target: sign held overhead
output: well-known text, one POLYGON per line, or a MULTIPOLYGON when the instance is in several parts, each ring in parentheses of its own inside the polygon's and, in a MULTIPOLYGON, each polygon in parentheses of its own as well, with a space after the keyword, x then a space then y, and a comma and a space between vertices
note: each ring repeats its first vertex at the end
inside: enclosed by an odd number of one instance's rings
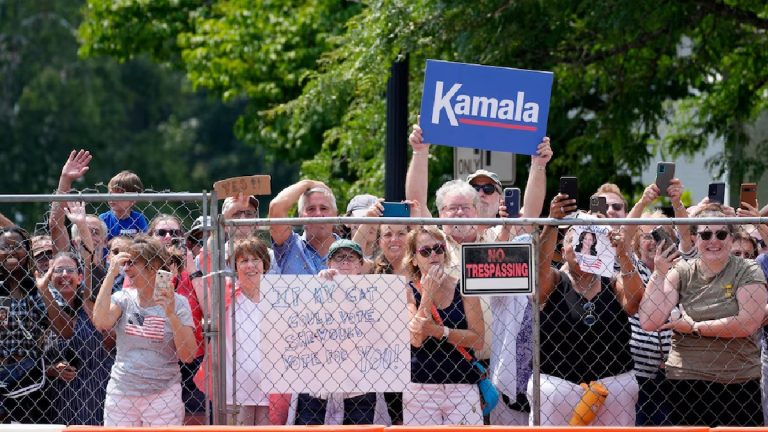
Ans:
POLYGON ((547 123, 553 74, 548 72, 428 60, 426 68, 423 95, 421 107, 424 142, 459 147, 468 147, 532 155, 536 153, 536 148, 546 134, 547 123))

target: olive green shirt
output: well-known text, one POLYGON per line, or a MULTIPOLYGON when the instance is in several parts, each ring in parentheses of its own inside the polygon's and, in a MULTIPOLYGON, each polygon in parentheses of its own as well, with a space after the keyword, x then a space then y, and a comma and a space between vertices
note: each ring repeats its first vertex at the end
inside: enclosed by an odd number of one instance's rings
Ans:
MULTIPOLYGON (((757 333, 745 338, 700 337, 689 334, 673 333, 672 346, 666 365, 668 378, 679 380, 706 380, 725 384, 732 383, 740 383, 761 378, 760 344, 757 333)), ((762 284, 765 289, 766 279, 759 265, 754 261, 731 256, 724 269, 713 278, 706 278, 701 270, 703 264, 700 259, 679 262, 674 268, 680 276, 679 293, 679 302, 690 317, 697 322, 719 319, 737 315, 739 308, 736 293, 739 288, 751 284, 762 284)))

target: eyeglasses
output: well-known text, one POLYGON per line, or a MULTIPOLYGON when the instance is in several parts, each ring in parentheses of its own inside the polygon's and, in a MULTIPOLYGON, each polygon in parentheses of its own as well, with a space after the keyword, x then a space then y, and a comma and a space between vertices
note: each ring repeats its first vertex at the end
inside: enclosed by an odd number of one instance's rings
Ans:
POLYGON ((190 248, 197 246, 202 246, 204 242, 204 241, 201 236, 201 238, 188 237, 186 240, 187 247, 190 248))
POLYGON ((353 262, 358 261, 361 259, 358 255, 354 254, 343 254, 337 253, 337 254, 332 255, 331 260, 337 263, 349 262, 353 262))
POLYGON ((609 204, 609 206, 615 211, 622 211, 624 208, 624 203, 618 202, 614 203, 609 204))
POLYGON ((245 218, 250 219, 258 217, 258 212, 254 210, 243 210, 234 213, 232 218, 242 219, 240 218, 245 218))
POLYGON ((487 183, 489 184, 473 184, 472 186, 475 190, 479 192, 482 191, 484 194, 488 195, 492 194, 498 190, 494 184, 487 183))
POLYGON ((471 206, 467 204, 463 205, 458 205, 444 206, 443 209, 445 212, 453 214, 457 213, 460 209, 463 213, 467 213, 475 206, 473 205, 471 206))
POLYGON ((183 234, 181 230, 179 229, 156 229, 155 232, 155 236, 160 237, 164 237, 168 236, 175 237, 179 237, 183 234))
POLYGON ((426 258, 431 256, 432 252, 438 255, 442 255, 445 253, 446 245, 442 243, 439 243, 432 246, 424 246, 416 250, 421 256, 426 258))
POLYGON ((731 252, 731 255, 738 257, 741 257, 745 259, 754 259, 754 254, 747 252, 738 251, 735 251, 731 252))
POLYGON ((595 303, 591 302, 592 301, 588 301, 582 305, 584 311, 587 314, 583 316, 583 322, 586 326, 591 327, 596 323, 597 319, 596 315, 594 314, 595 308, 595 303))
MULTIPOLYGON (((713 232, 709 230, 705 231, 698 232, 699 237, 703 240, 708 241, 712 239, 713 232)), ((719 230, 714 233, 716 238, 721 241, 726 239, 730 233, 726 230, 719 230)))
POLYGON ((63 274, 65 271, 69 274, 73 274, 77 272, 77 269, 74 267, 57 267, 53 269, 53 273, 56 274, 63 274))

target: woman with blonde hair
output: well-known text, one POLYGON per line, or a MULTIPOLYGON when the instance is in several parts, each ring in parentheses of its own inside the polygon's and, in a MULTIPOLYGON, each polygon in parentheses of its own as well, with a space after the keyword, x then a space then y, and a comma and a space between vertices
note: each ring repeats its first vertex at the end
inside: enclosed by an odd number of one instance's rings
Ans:
POLYGON ((478 384, 480 377, 478 370, 464 357, 457 347, 463 347, 472 355, 473 350, 482 348, 484 343, 484 322, 479 299, 475 297, 463 297, 459 291, 459 281, 448 274, 445 234, 434 226, 424 226, 413 229, 408 235, 403 263, 410 276, 410 282, 407 289, 411 337, 411 380, 403 394, 404 411, 403 420, 405 425, 441 425, 446 424, 483 425, 478 384))
POLYGON ((187 299, 169 289, 155 290, 156 280, 159 271, 167 268, 169 255, 165 247, 158 239, 143 235, 138 235, 127 250, 111 256, 109 271, 103 283, 103 287, 111 287, 121 267, 125 266, 125 273, 132 281, 133 289, 124 289, 112 294, 110 289, 100 289, 94 305, 93 319, 95 327, 103 331, 115 328, 117 353, 107 389, 104 414, 105 426, 144 426, 181 425, 184 417, 184 407, 181 390, 181 376, 178 361, 189 362, 194 359, 197 349, 190 307, 187 299))

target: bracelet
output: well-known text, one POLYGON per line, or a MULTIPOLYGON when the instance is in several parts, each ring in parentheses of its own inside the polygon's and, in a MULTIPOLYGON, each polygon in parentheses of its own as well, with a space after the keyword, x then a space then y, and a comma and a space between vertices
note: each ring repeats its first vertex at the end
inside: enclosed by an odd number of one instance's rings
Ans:
POLYGON ((443 340, 447 340, 450 334, 450 330, 447 326, 443 326, 443 334, 442 338, 443 340))
POLYGON ((538 171, 542 172, 546 171, 546 166, 544 165, 532 165, 532 169, 538 171))
POLYGON ((427 151, 413 151, 412 154, 415 155, 429 155, 429 152, 427 151))
POLYGON ((637 269, 633 267, 630 271, 624 272, 620 272, 620 276, 622 276, 623 277, 632 275, 633 273, 637 273, 637 269))

